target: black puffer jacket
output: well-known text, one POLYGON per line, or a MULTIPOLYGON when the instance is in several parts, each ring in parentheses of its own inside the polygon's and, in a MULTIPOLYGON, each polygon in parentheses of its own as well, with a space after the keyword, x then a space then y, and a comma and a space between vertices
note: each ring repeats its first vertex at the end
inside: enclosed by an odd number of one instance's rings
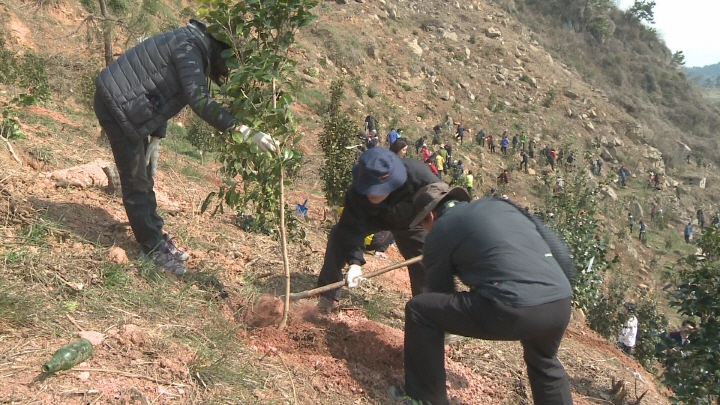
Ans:
POLYGON ((204 27, 191 22, 187 26, 155 35, 132 48, 103 70, 96 79, 96 90, 106 105, 120 124, 126 135, 135 142, 149 135, 159 128, 165 126, 168 120, 180 112, 183 107, 189 104, 195 113, 218 130, 224 131, 236 124, 236 118, 219 104, 211 98, 206 83, 206 73, 209 63, 211 39, 204 31, 204 27))

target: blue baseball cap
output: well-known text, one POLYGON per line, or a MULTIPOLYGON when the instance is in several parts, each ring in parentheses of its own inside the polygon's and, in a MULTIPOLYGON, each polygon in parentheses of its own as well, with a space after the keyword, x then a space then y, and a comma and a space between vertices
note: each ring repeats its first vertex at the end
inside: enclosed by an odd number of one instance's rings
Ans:
POLYGON ((357 164, 354 165, 352 170, 353 178, 353 186, 361 195, 383 195, 391 192, 397 189, 405 183, 407 179, 407 171, 405 166, 397 155, 384 147, 377 146, 362 153, 357 164))

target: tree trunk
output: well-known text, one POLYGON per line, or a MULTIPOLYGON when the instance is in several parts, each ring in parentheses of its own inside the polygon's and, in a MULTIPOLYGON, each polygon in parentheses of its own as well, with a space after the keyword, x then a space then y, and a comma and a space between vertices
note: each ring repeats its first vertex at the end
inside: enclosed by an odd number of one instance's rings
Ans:
POLYGON ((99 0, 100 8, 103 19, 103 28, 104 54, 105 62, 106 66, 110 65, 113 61, 112 27, 113 29, 112 23, 108 20, 108 16, 106 2, 105 0, 99 0))

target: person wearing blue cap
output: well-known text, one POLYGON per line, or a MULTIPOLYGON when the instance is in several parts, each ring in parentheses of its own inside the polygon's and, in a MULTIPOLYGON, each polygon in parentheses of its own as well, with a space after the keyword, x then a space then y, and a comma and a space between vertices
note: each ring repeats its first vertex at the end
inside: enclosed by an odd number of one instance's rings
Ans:
MULTIPOLYGON (((347 279, 349 287, 357 287, 362 279, 362 267, 365 263, 363 255, 364 239, 367 235, 383 231, 391 231, 401 254, 407 259, 421 255, 426 233, 421 225, 409 226, 416 213, 413 206, 413 197, 416 192, 426 185, 440 181, 430 170, 427 165, 416 159, 400 158, 394 153, 386 148, 378 146, 362 153, 357 164, 352 169, 353 180, 345 195, 344 209, 337 224, 332 227, 329 235, 323 265, 319 275, 317 285, 322 286, 334 283, 343 279, 342 269, 349 264, 347 279)), ((421 262, 408 266, 413 297, 423 291, 425 281, 425 271, 421 262)), ((338 309, 338 302, 341 292, 340 288, 321 294, 318 301, 318 309, 322 312, 330 312, 338 309)))

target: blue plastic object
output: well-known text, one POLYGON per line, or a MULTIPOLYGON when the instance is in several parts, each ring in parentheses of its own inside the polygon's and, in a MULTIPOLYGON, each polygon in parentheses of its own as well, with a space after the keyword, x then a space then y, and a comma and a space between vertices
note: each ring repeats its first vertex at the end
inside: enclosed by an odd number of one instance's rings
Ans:
POLYGON ((297 204, 296 207, 296 213, 301 216, 306 217, 307 217, 309 211, 306 205, 307 205, 308 199, 304 199, 306 200, 301 204, 297 204))

